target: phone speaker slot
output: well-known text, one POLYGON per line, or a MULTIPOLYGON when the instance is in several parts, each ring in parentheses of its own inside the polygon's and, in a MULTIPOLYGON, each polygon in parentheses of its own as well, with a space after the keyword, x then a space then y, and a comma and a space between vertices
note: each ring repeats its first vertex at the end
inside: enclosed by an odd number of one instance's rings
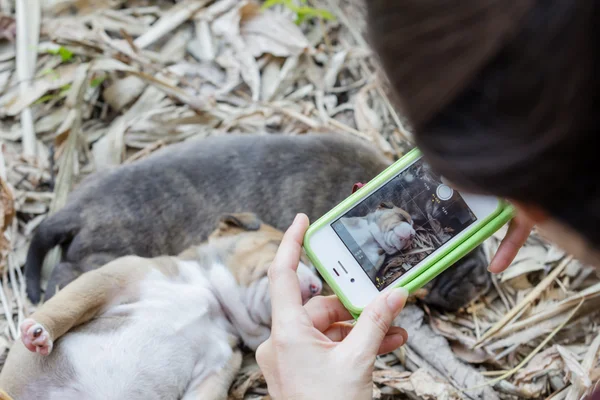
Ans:
POLYGON ((338 263, 345 273, 348 274, 348 272, 341 262, 339 260, 338 263))

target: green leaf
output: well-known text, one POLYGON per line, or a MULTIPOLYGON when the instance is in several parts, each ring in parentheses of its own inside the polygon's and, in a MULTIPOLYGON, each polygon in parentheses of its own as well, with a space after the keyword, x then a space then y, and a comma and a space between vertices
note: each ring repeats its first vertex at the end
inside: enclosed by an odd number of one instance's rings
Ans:
POLYGON ((106 75, 102 75, 102 76, 94 78, 91 82, 90 85, 91 88, 96 88, 100 86, 106 79, 106 75))
POLYGON ((279 4, 285 4, 285 0, 266 0, 262 6, 261 9, 264 10, 272 7, 279 4))
POLYGON ((336 18, 329 11, 322 9, 316 9, 307 5, 308 4, 307 0, 300 0, 301 6, 299 7, 294 4, 293 0, 266 0, 260 8, 264 10, 272 7, 276 5, 283 5, 295 13, 296 13, 295 23, 299 25, 306 21, 307 19, 312 18, 320 18, 326 20, 333 20, 336 18))
POLYGON ((53 93, 45 95, 41 97, 32 104, 35 105, 42 104, 55 99, 66 97, 68 93, 71 88, 71 84, 67 84, 62 87, 61 87, 59 92, 57 93, 53 93))
POLYGON ((62 96, 67 94, 71 88, 71 84, 66 84, 60 88, 59 96, 62 96))
POLYGON ((49 94, 39 98, 39 99, 32 103, 34 105, 45 103, 57 97, 57 94, 49 94))
POLYGON ((309 18, 313 18, 318 17, 327 20, 332 20, 336 18, 329 11, 322 9, 317 9, 307 6, 303 6, 298 9, 298 15, 304 19, 309 18))
POLYGON ((51 49, 47 51, 49 54, 58 55, 60 56, 62 61, 65 62, 71 61, 74 56, 74 53, 66 48, 62 46, 61 46, 57 49, 51 49))

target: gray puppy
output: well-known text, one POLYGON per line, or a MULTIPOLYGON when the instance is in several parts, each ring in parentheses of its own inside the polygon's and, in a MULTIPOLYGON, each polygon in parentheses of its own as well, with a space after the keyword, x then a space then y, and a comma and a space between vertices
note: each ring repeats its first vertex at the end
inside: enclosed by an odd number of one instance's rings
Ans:
MULTIPOLYGON (((255 212, 267 223, 279 229, 285 230, 298 212, 305 212, 312 221, 323 215, 350 194, 354 183, 368 181, 391 164, 373 148, 364 143, 339 135, 319 135, 297 136, 269 135, 254 136, 242 135, 225 135, 180 143, 161 150, 142 160, 89 176, 70 195, 65 207, 42 222, 34 234, 27 257, 25 270, 28 296, 36 304, 41 298, 40 280, 42 263, 47 253, 55 246, 61 245, 64 258, 52 271, 46 292, 47 299, 82 273, 97 268, 120 256, 132 254, 145 257, 176 255, 191 246, 205 240, 223 213, 255 212)), ((479 249, 446 272, 430 285, 430 304, 449 309, 458 309, 491 285, 483 250, 479 249)))

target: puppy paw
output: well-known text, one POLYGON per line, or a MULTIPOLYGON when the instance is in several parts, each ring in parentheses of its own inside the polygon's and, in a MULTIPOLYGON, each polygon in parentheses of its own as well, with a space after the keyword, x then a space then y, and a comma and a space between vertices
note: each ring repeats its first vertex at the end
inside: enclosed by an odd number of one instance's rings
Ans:
POLYGON ((41 355, 45 356, 49 355, 53 347, 53 343, 47 330, 43 326, 32 319, 28 318, 22 322, 20 327, 21 335, 21 339, 26 348, 30 351, 39 353, 41 355))

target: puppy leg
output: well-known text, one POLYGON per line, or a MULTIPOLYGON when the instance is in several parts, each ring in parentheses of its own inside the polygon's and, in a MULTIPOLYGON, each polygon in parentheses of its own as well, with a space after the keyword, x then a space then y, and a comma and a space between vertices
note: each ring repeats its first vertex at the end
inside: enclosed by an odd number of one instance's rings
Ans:
POLYGON ((82 271, 74 264, 67 262, 62 262, 55 266, 50 275, 44 295, 46 301, 55 295, 60 290, 73 281, 82 274, 82 271))
POLYGON ((235 378, 241 367, 242 361, 242 356, 241 351, 236 349, 232 354, 226 365, 223 368, 211 375, 202 379, 194 379, 186 392, 181 400, 227 400, 229 390, 235 378))
POLYGON ((68 285, 40 307, 40 308, 21 324, 22 342, 31 351, 46 355, 51 353, 53 342, 71 329, 90 320, 103 311, 108 304, 113 304, 117 301, 128 301, 127 296, 133 296, 135 291, 126 290, 137 282, 154 267, 148 259, 132 256, 116 260, 99 269, 85 273, 68 285))
POLYGON ((45 292, 45 299, 46 301, 55 295, 60 290, 73 281, 83 273, 97 269, 107 264, 111 261, 117 258, 117 256, 106 253, 96 253, 83 259, 83 261, 79 263, 62 262, 53 269, 47 284, 45 292))

